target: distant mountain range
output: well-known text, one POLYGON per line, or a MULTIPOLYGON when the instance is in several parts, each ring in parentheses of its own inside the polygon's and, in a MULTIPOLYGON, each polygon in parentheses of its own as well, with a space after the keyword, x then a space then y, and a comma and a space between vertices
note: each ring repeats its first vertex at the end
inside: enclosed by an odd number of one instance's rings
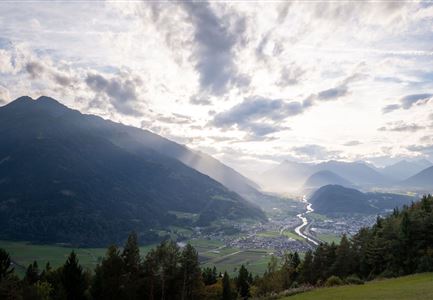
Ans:
POLYGON ((272 190, 282 192, 289 192, 298 191, 305 189, 317 188, 329 184, 334 184, 365 189, 369 189, 377 187, 384 188, 397 189, 426 188, 433 189, 433 183, 429 176, 428 168, 432 166, 432 163, 426 160, 420 160, 410 161, 404 160, 390 166, 383 168, 378 168, 364 162, 351 162, 335 161, 331 160, 326 162, 318 163, 304 163, 289 161, 285 161, 263 174, 260 179, 260 183, 265 190, 272 190))
POLYGON ((338 185, 326 185, 317 190, 311 197, 309 201, 312 205, 315 212, 327 215, 340 214, 373 214, 386 212, 395 208, 400 207, 415 200, 415 198, 410 196, 386 193, 363 193, 355 189, 345 187, 338 185))
POLYGON ((430 161, 423 159, 419 159, 421 160, 416 160, 412 161, 404 160, 398 162, 392 165, 384 167, 383 169, 379 169, 380 172, 385 175, 398 181, 402 181, 410 177, 415 175, 425 169, 429 167, 433 166, 433 165, 430 161))
POLYGON ((0 239, 16 239, 43 242, 70 243, 84 245, 105 245, 123 240, 131 230, 138 231, 142 241, 157 239, 157 234, 152 229, 187 223, 191 225, 206 225, 214 220, 223 218, 232 219, 250 218, 265 220, 264 213, 237 193, 251 194, 258 193, 253 183, 233 170, 207 155, 193 151, 150 132, 116 123, 70 109, 51 98, 44 97, 34 100, 28 97, 22 97, 0 108, 0 239), (176 218, 176 212, 193 214, 197 218, 188 221, 176 218))
POLYGON ((433 166, 431 166, 412 176, 406 180, 402 181, 402 185, 407 187, 411 187, 421 191, 426 192, 432 193, 433 191, 433 166))
POLYGON ((358 162, 329 161, 316 164, 310 163, 301 163, 288 161, 284 161, 283 163, 265 173, 261 183, 265 189, 272 189, 287 192, 298 190, 308 182, 309 177, 318 172, 326 171, 332 173, 334 178, 330 178, 330 173, 318 175, 326 182, 328 179, 332 184, 336 176, 340 177, 337 181, 349 182, 354 185, 359 186, 374 186, 390 184, 392 180, 364 163, 358 162), (326 180, 324 177, 328 177, 326 180))
POLYGON ((353 184, 349 181, 336 174, 333 172, 326 170, 322 170, 324 171, 319 171, 315 173, 308 178, 304 184, 304 188, 307 189, 316 189, 326 185, 338 185, 348 187, 353 186, 353 184))

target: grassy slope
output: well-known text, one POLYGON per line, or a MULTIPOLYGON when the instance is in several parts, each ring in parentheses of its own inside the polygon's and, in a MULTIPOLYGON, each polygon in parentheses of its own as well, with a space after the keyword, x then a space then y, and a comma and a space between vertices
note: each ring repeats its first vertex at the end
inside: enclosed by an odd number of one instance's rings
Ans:
POLYGON ((361 300, 404 300, 427 299, 433 299, 433 273, 425 273, 397 278, 370 282, 364 285, 346 286, 319 289, 290 297, 283 298, 289 300, 337 300, 342 299, 361 300))

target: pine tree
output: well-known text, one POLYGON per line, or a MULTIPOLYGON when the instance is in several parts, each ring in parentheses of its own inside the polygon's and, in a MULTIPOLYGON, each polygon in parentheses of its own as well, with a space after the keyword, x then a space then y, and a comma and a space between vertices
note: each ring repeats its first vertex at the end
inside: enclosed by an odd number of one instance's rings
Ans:
POLYGON ((25 278, 24 278, 27 283, 27 284, 32 285, 37 282, 40 278, 39 270, 38 265, 36 261, 33 262, 33 263, 29 265, 26 271, 25 278))
POLYGON ((300 266, 300 273, 299 278, 300 276, 300 281, 304 283, 314 284, 315 282, 314 270, 313 261, 313 254, 312 250, 308 250, 305 255, 304 259, 300 266))
POLYGON ((249 290, 250 286, 249 277, 249 273, 247 269, 246 269, 244 265, 241 265, 236 282, 237 289, 239 294, 242 299, 248 299, 250 295, 249 290))
POLYGON ((232 300, 234 299, 233 294, 232 287, 231 289, 231 284, 229 276, 227 272, 225 272, 222 279, 222 285, 223 289, 222 296, 222 300, 232 300))
POLYGON ((11 259, 9 255, 4 249, 0 248, 0 282, 8 276, 13 273, 14 269, 11 265, 12 265, 11 259))
POLYGON ((85 276, 82 268, 79 264, 77 257, 74 251, 72 251, 62 269, 61 274, 61 282, 65 292, 67 300, 85 300, 85 292, 87 288, 87 284, 85 276))
POLYGON ((180 262, 180 273, 182 277, 182 287, 181 300, 187 300, 199 299, 203 293, 203 283, 198 258, 198 254, 196 250, 188 243, 183 250, 181 255, 180 262))
POLYGON ((140 253, 139 249, 137 236, 135 232, 132 232, 128 237, 127 241, 124 247, 122 254, 122 258, 124 262, 125 271, 130 274, 137 275, 139 271, 140 265, 140 253))
POLYGON ((123 283, 127 278, 124 277, 125 272, 124 264, 120 252, 116 246, 110 246, 107 251, 106 255, 102 260, 101 264, 96 267, 94 276, 93 281, 91 293, 95 299, 123 299, 127 296, 124 295, 124 288, 123 283))

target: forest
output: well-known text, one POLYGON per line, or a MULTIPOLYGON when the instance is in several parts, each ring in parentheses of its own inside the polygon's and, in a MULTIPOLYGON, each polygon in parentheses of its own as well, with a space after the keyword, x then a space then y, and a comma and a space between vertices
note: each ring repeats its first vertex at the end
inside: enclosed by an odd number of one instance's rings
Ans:
POLYGON ((281 258, 271 257, 266 272, 260 276, 253 276, 244 265, 240 266, 237 274, 231 276, 224 270, 213 268, 201 268, 197 251, 189 244, 181 248, 173 241, 168 240, 163 242, 142 257, 138 248, 139 244, 136 233, 131 233, 123 247, 112 246, 108 248, 105 256, 95 270, 83 270, 74 251, 70 254, 63 266, 54 269, 50 265, 40 266, 35 262, 29 265, 22 279, 15 273, 10 254, 0 248, 0 299, 34 299, 41 300, 58 299, 75 300, 108 299, 224 299, 269 299, 285 293, 285 295, 297 293, 318 287, 348 284, 362 284, 366 281, 381 278, 397 277, 409 274, 433 271, 433 198, 430 194, 419 201, 395 210, 388 217, 378 217, 375 225, 370 228, 364 228, 352 237, 343 236, 339 245, 323 243, 313 250, 307 251, 303 257, 297 252, 287 253, 281 258))

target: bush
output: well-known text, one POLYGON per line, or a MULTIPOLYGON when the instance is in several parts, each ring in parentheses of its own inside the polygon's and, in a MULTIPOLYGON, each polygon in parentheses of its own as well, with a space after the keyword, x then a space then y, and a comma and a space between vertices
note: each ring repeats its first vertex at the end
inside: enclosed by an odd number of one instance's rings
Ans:
POLYGON ((347 277, 345 281, 347 284, 351 284, 358 285, 364 284, 364 281, 360 279, 357 275, 352 275, 348 277, 347 277))
POLYGON ((433 258, 429 256, 424 256, 420 258, 418 264, 416 271, 418 273, 425 272, 429 272, 433 271, 433 258))
POLYGON ((340 278, 336 276, 332 276, 330 277, 326 280, 325 285, 326 287, 330 287, 334 286, 343 285, 344 283, 341 278, 340 278))

